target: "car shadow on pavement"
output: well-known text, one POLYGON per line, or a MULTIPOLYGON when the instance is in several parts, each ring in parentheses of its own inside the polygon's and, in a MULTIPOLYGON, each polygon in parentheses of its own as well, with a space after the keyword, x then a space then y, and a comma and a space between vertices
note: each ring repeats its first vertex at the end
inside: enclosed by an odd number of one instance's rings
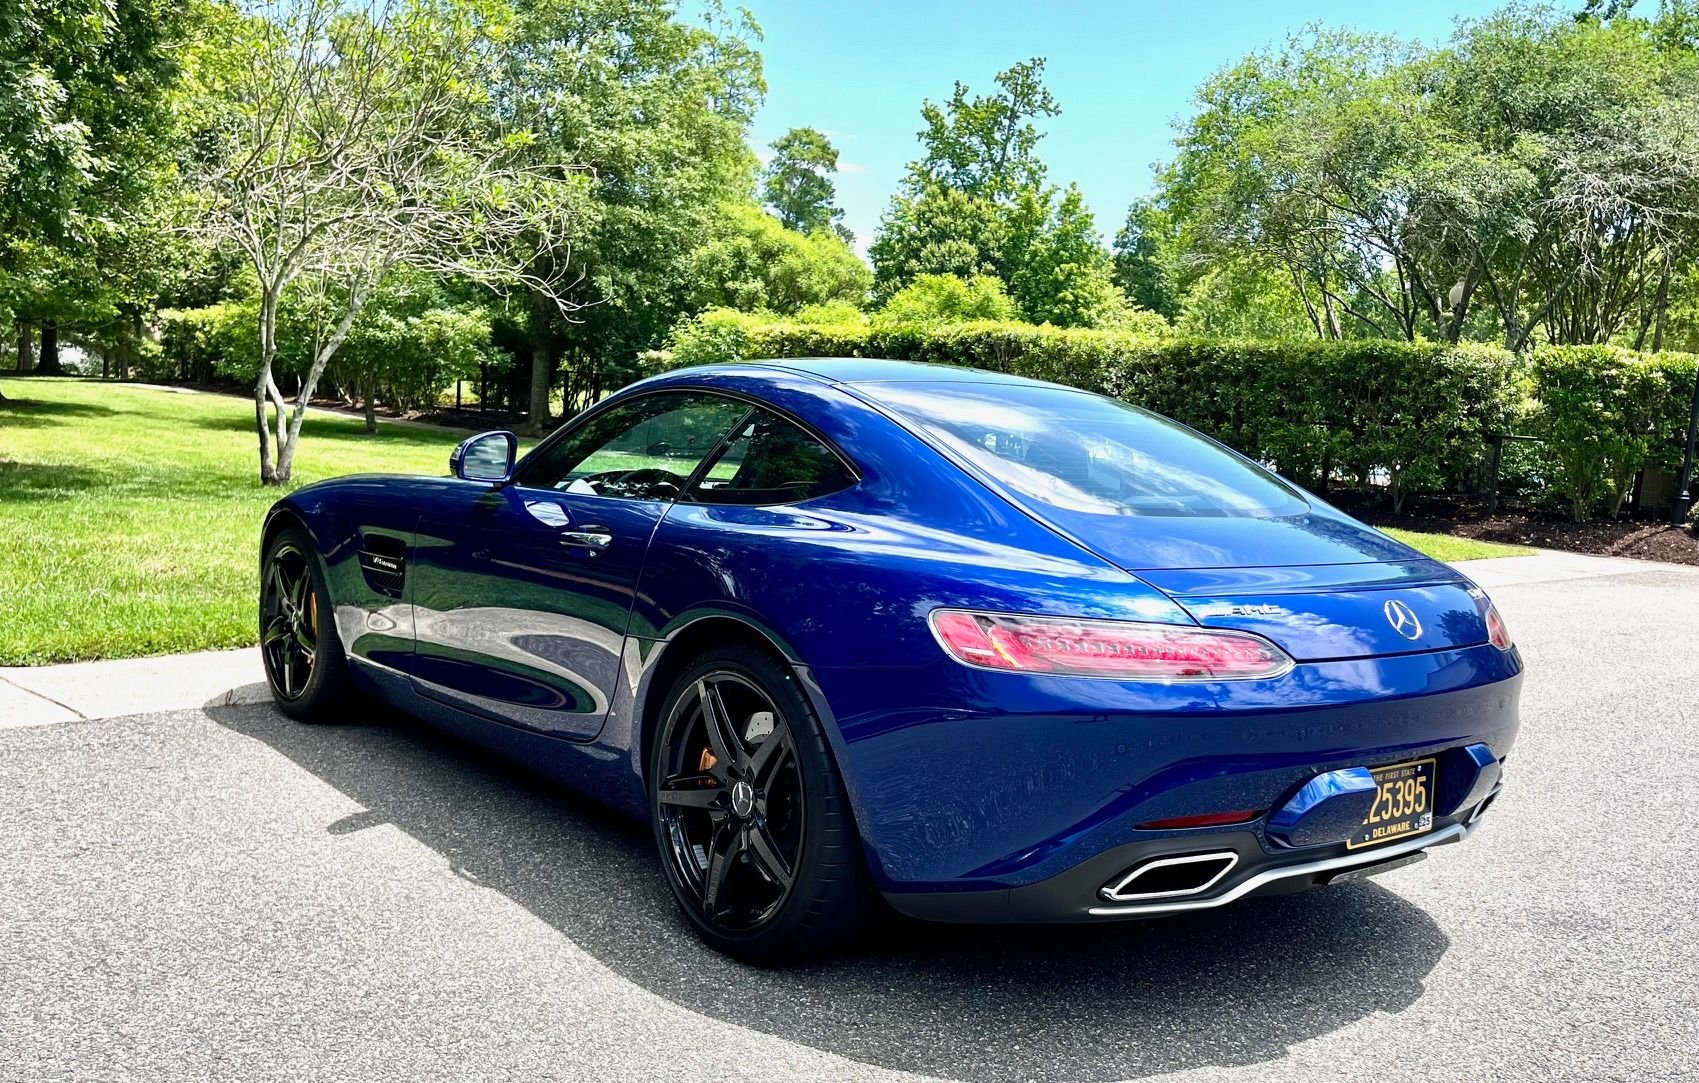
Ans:
POLYGON ((1256 1064, 1283 1055, 1289 1047, 1380 1012, 1397 1013, 1413 1003, 1450 942, 1423 910, 1371 882, 1248 902, 1215 912, 1148 922, 1078 927, 952 927, 888 918, 855 951, 780 971, 753 968, 725 959, 699 943, 683 922, 658 874, 649 830, 458 740, 393 715, 349 726, 301 726, 265 707, 222 707, 207 711, 221 726, 266 744, 365 808, 325 827, 334 836, 390 823, 443 856, 456 873, 523 906, 621 976, 656 995, 700 1014, 876 1066, 965 1080, 1120 1079, 1194 1067, 1256 1064))

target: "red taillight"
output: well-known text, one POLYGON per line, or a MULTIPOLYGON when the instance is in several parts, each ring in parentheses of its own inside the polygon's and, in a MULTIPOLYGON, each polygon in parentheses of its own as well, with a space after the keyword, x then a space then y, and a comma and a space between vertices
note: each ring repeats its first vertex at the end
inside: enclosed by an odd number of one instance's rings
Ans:
POLYGON ((1156 820, 1138 824, 1137 828, 1143 830, 1174 830, 1204 827, 1234 825, 1248 823, 1258 818, 1262 813, 1257 810, 1242 810, 1156 820))
POLYGON ((1511 636, 1505 623, 1492 602, 1487 601, 1485 617, 1490 643, 1502 651, 1508 651, 1513 643, 1511 636))
POLYGON ((1134 680, 1233 680, 1281 676, 1293 666, 1293 660, 1271 642, 1250 633, 1158 624, 937 610, 930 615, 936 637, 952 656, 969 665, 1001 670, 1134 680))

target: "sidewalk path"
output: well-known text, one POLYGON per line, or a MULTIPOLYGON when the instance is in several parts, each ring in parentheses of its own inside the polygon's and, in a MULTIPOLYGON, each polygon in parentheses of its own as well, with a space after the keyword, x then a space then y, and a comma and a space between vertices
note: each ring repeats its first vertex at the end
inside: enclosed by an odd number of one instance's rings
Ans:
MULTIPOLYGON (((34 667, 0 668, 0 729, 211 706, 261 703, 270 700, 257 648, 238 650, 34 667)), ((1461 569, 1486 590, 1652 573, 1667 573, 1699 580, 1699 567, 1543 550, 1536 555, 1492 558, 1462 563, 1461 569)))

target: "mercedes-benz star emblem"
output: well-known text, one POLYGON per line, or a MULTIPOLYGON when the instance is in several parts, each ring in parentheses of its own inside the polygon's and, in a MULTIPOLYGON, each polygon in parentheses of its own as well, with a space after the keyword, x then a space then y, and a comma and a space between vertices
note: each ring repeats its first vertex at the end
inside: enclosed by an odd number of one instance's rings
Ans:
POLYGON ((1408 640, 1414 641, 1421 637, 1423 631, 1421 623, 1415 612, 1404 602, 1397 600, 1388 600, 1383 607, 1383 611, 1393 630, 1408 640))
POLYGON ((733 785, 731 792, 732 811, 739 817, 747 817, 753 809, 754 799, 754 790, 748 782, 740 780, 733 785))

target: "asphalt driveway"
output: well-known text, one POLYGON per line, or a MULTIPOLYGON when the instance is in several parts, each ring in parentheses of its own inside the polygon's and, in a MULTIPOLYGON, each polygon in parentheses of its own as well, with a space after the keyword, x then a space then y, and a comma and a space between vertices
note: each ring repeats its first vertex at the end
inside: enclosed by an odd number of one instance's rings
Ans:
POLYGON ((1699 907, 1691 839, 1699 819, 1699 572, 1620 563, 1553 578, 1505 561, 1494 592, 1530 664, 1522 739, 1509 763, 1509 788, 1474 839, 1377 880, 1152 923, 1079 929, 958 929, 890 923, 861 954, 780 973, 751 969, 709 954, 674 917, 644 831, 450 739, 387 716, 327 727, 298 726, 263 706, 232 706, 0 728, 0 1080, 293 1080, 806 1079, 1107 1080, 1177 1073, 1185 1079, 1669 1079, 1699 1074, 1699 907))

